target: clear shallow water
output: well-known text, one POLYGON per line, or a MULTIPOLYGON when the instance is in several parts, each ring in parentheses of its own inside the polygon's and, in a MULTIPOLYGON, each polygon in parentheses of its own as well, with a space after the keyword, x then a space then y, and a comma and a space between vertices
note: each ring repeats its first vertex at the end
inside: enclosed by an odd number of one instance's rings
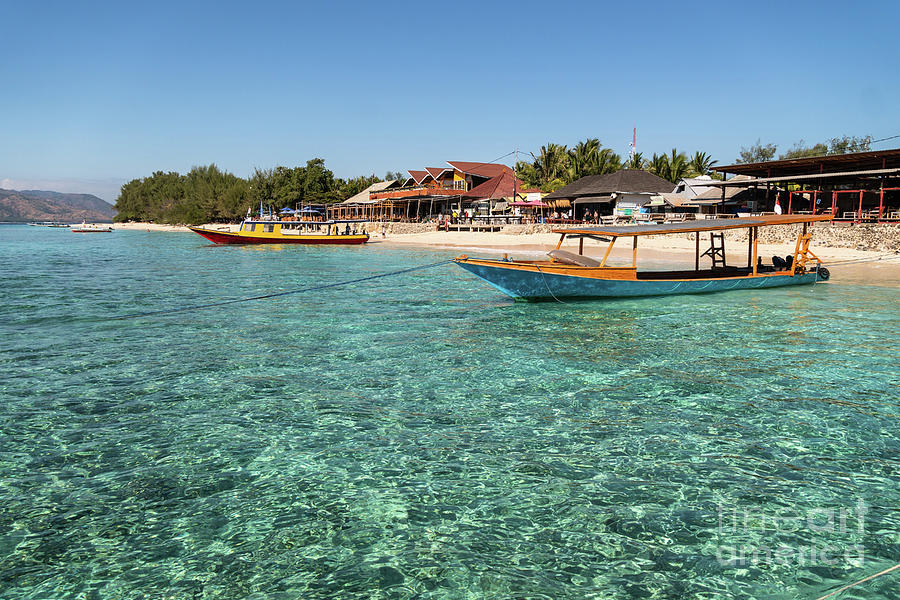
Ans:
MULTIPOLYGON (((397 249, 375 244, 364 248, 213 247, 194 234, 127 232, 78 236, 66 230, 0 226, 0 361, 0 598, 533 598, 814 597, 900 562, 900 403, 898 399, 898 289, 828 285, 793 289, 606 302, 517 304, 452 265, 356 285, 200 311, 122 320, 107 317, 338 282, 449 258, 453 252, 397 249)), ((890 598, 900 596, 900 578, 892 573, 841 597, 890 598)))

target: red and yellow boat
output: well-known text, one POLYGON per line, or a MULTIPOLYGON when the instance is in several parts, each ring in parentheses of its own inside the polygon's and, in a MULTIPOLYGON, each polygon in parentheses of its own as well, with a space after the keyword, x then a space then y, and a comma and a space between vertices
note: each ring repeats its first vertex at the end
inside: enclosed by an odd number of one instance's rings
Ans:
POLYGON ((355 245, 367 243, 369 235, 363 231, 359 220, 304 221, 280 220, 248 220, 243 221, 237 231, 226 229, 215 229, 191 226, 190 229, 216 244, 330 244, 355 245))

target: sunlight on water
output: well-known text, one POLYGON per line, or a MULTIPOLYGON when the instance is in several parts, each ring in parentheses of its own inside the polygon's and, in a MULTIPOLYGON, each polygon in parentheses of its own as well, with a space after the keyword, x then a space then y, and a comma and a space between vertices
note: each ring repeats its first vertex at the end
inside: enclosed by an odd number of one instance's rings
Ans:
MULTIPOLYGON (((0 595, 4 598, 706 598, 723 597, 812 598, 900 562, 900 403, 898 399, 898 290, 871 286, 824 285, 708 295, 564 304, 517 304, 452 265, 361 284, 197 311, 119 321, 111 317, 334 283, 450 258, 452 252, 388 248, 213 247, 194 234, 126 232, 79 237, 66 230, 4 226, 0 227, 2 403, 0 454, 0 595)), ((894 598, 900 596, 900 578, 888 576, 866 584, 857 597, 894 598)))

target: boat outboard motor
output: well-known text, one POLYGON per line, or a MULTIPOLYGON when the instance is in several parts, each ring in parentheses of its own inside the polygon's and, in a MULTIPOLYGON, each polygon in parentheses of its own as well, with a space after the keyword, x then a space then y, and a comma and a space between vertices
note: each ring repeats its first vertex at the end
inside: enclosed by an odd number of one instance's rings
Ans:
POLYGON ((786 255, 785 260, 785 264, 787 269, 791 269, 791 268, 793 264, 793 255, 786 255))
POLYGON ((786 266, 785 261, 779 256, 773 255, 772 259, 772 263, 776 270, 784 270, 786 266))
POLYGON ((817 275, 819 280, 825 281, 829 280, 830 276, 830 271, 825 267, 820 265, 816 270, 817 275))

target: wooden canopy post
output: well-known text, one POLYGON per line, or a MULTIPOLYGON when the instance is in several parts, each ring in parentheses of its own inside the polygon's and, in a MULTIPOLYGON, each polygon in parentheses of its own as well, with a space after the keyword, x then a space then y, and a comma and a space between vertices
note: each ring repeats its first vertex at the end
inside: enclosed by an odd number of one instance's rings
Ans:
POLYGON ((748 239, 748 268, 752 267, 753 263, 752 262, 753 236, 753 228, 749 228, 748 231, 749 234, 748 239))
POLYGON ((632 268, 636 268, 636 262, 638 242, 638 236, 633 236, 633 253, 632 268))
POLYGON ((699 260, 700 254, 699 250, 700 248, 699 235, 699 231, 696 231, 695 234, 695 271, 699 271, 699 260))
POLYGON ((752 273, 754 276, 758 274, 758 227, 753 227, 755 228, 751 228, 752 248, 752 273))
POLYGON ((584 238, 582 235, 579 239, 579 255, 583 255, 584 238))
POLYGON ((793 195, 794 191, 790 191, 789 194, 789 200, 787 214, 791 214, 792 200, 793 195))
POLYGON ((881 178, 879 208, 878 219, 879 224, 882 218, 883 213, 884 187, 884 177, 881 178))
POLYGON ((601 263, 600 267, 604 267, 607 261, 607 260, 611 253, 613 246, 615 242, 618 238, 616 237, 612 237, 609 244, 601 263))
POLYGON ((832 192, 832 209, 831 207, 833 217, 836 217, 837 197, 838 196, 837 192, 832 192))
POLYGON ((857 216, 856 223, 861 223, 862 215, 863 194, 863 190, 859 190, 859 207, 857 212, 857 216))

